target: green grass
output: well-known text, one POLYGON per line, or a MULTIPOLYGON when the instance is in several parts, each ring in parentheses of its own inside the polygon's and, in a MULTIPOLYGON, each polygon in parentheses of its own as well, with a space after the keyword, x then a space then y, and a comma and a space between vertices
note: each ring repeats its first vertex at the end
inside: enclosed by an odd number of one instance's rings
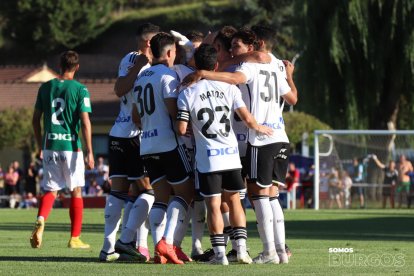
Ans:
MULTIPOLYGON (((113 263, 99 263, 97 259, 103 241, 103 209, 85 209, 82 239, 92 245, 91 250, 71 250, 66 247, 70 231, 68 209, 59 209, 53 210, 46 225, 42 249, 30 249, 29 238, 36 214, 36 210, 18 210, 0 209, 1 222, 0 227, 0 275, 60 275, 64 274, 77 275, 116 275, 158 275, 162 274, 181 275, 241 275, 263 275, 267 274, 292 275, 333 275, 365 274, 372 275, 397 273, 401 275, 413 275, 414 267, 414 210, 327 210, 321 211, 305 210, 287 211, 285 215, 287 232, 287 242, 294 253, 288 265, 231 265, 227 267, 202 265, 193 263, 182 266, 166 265, 113 263), (348 266, 331 267, 328 260, 334 257, 346 258, 348 266), (329 248, 353 248, 354 253, 328 254, 329 248), (384 253, 389 257, 402 259, 402 266, 391 265, 384 260, 384 253), (364 264, 363 258, 371 257, 372 263, 364 264)), ((262 248, 256 229, 254 215, 249 209, 248 214, 248 244, 251 254, 255 256, 262 248)), ((183 246, 184 251, 190 252, 190 233, 187 233, 183 246)), ((207 231, 203 241, 205 249, 210 246, 207 231)))

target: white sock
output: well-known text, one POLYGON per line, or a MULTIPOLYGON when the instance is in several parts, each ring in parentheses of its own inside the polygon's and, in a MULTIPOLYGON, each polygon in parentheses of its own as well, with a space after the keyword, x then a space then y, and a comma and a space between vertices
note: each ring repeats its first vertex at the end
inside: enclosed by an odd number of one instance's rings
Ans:
POLYGON ((135 234, 138 228, 143 224, 145 224, 145 220, 147 219, 149 212, 154 202, 154 195, 151 193, 143 193, 138 196, 132 207, 130 211, 126 228, 124 228, 121 234, 120 240, 124 243, 129 243, 133 241, 135 237, 135 234))
POLYGON ((131 209, 134 203, 134 202, 130 200, 129 199, 127 203, 125 203, 123 216, 122 219, 122 232, 124 228, 126 228, 130 212, 131 209))
POLYGON ((116 234, 119 228, 120 221, 122 210, 124 206, 125 202, 124 200, 109 194, 106 200, 105 212, 104 210, 105 217, 104 240, 102 250, 107 253, 112 253, 115 249, 116 234))
POLYGON ((187 233, 188 228, 190 219, 191 217, 191 212, 188 210, 187 209, 186 215, 183 222, 184 223, 178 224, 174 234, 173 243, 176 246, 181 248, 181 245, 186 233, 187 233))
POLYGON ((160 241, 164 233, 166 224, 166 217, 167 205, 163 203, 159 202, 155 202, 153 205, 149 214, 149 220, 152 238, 153 240, 154 246, 160 241))
POLYGON ((137 231, 136 246, 148 248, 148 242, 149 224, 149 218, 147 218, 143 224, 139 227, 137 231))
POLYGON ((223 220, 224 226, 223 235, 224 233, 224 241, 226 245, 227 245, 231 235, 232 229, 229 217, 229 212, 224 212, 226 213, 222 213, 223 220))
POLYGON ((225 257, 225 250, 224 235, 222 234, 217 234, 213 235, 210 235, 210 240, 216 257, 220 259, 224 257, 225 257))
POLYGON ((261 233, 264 235, 261 238, 263 246, 263 252, 266 254, 275 251, 274 237, 273 228, 273 213, 270 204, 268 196, 254 196, 252 197, 255 208, 257 222, 257 226, 259 230, 259 234, 261 233))
POLYGON ((180 197, 175 196, 171 201, 168 206, 167 213, 167 221, 166 226, 163 237, 165 238, 167 244, 173 244, 174 236, 175 231, 178 226, 179 228, 183 222, 184 224, 184 220, 187 212, 188 206, 188 205, 185 201, 185 200, 180 197))
POLYGON ((205 223, 206 217, 206 208, 204 200, 202 201, 195 201, 193 202, 193 206, 191 209, 191 215, 192 237, 192 251, 196 251, 201 254, 202 252, 202 239, 204 232, 205 223))
POLYGON ((247 244, 246 246, 247 238, 247 231, 245 227, 234 227, 232 233, 233 238, 234 236, 234 240, 236 245, 234 249, 238 252, 237 253, 242 255, 247 254, 247 244))
POLYGON ((285 253, 285 229, 284 218, 284 214, 277 197, 272 197, 270 200, 270 204, 272 209, 273 217, 273 224, 274 234, 275 246, 278 253, 285 253))

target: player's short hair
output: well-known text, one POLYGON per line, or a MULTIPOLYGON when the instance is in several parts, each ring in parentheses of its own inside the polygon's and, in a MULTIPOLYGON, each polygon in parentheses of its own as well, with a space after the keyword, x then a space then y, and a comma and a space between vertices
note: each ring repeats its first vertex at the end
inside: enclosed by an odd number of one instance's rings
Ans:
POLYGON ((231 45, 231 41, 233 37, 233 36, 237 31, 237 29, 235 27, 231 26, 224 26, 218 33, 215 38, 214 41, 215 43, 216 41, 220 42, 227 51, 230 51, 231 45))
POLYGON ((199 31, 194 30, 192 31, 191 31, 185 35, 190 41, 195 42, 202 42, 204 38, 204 37, 203 33, 199 31))
POLYGON ((174 36, 168 33, 162 32, 161 32, 152 37, 152 38, 150 42, 150 46, 152 53, 155 58, 159 58, 164 55, 167 48, 168 47, 175 44, 175 40, 174 36))
POLYGON ((216 49, 212 46, 207 44, 201 44, 197 50, 195 51, 194 56, 195 63, 198 70, 206 70, 213 71, 217 62, 217 53, 216 49))
POLYGON ((267 25, 255 25, 251 27, 251 30, 255 33, 258 40, 263 40, 266 44, 266 48, 270 50, 273 46, 275 42, 276 34, 276 33, 275 29, 267 25))
POLYGON ((175 56, 174 64, 185 64, 187 63, 186 58, 186 52, 183 46, 180 45, 178 41, 175 42, 176 50, 176 58, 175 56))
POLYGON ((60 67, 62 71, 63 72, 74 71, 76 67, 79 63, 79 57, 78 53, 72 50, 70 50, 63 52, 60 56, 60 67))
POLYGON ((247 45, 253 45, 255 50, 259 50, 258 49, 259 44, 258 43, 256 34, 251 30, 247 28, 244 27, 240 29, 233 35, 233 39, 237 38, 238 39, 242 40, 243 43, 247 45))
POLYGON ((156 34, 160 32, 160 27, 151 23, 147 22, 147 23, 140 24, 137 28, 136 33, 136 37, 140 39, 147 40, 148 40, 147 35, 152 34, 156 34))

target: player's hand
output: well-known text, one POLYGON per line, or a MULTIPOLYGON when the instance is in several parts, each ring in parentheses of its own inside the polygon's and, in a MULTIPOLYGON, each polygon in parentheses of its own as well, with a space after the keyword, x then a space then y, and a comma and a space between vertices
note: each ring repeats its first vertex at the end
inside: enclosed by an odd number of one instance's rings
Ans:
POLYGON ((192 73, 191 73, 184 78, 181 83, 181 87, 187 87, 201 80, 202 76, 201 71, 198 70, 192 73))
POLYGON ((294 66, 291 62, 287 60, 283 60, 283 62, 286 68, 286 72, 288 77, 292 77, 293 75, 294 70, 294 66))
POLYGON ((91 152, 87 153, 86 160, 86 165, 87 169, 93 169, 95 167, 95 163, 93 154, 94 153, 91 152))
POLYGON ((268 135, 266 136, 271 136, 273 133, 273 129, 272 129, 268 127, 263 125, 259 125, 259 126, 256 131, 261 134, 268 135))
POLYGON ((205 36, 203 40, 203 44, 207 44, 212 45, 214 41, 214 40, 218 33, 217 31, 213 32, 209 31, 207 35, 205 36))

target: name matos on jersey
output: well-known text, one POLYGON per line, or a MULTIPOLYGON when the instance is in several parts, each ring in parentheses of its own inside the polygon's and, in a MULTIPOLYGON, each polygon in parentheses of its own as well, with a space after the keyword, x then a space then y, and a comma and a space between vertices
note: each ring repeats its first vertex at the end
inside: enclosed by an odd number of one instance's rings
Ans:
POLYGON ((222 99, 224 98, 224 92, 220 91, 207 91, 205 92, 200 94, 199 96, 202 101, 203 101, 209 98, 214 97, 222 99))

